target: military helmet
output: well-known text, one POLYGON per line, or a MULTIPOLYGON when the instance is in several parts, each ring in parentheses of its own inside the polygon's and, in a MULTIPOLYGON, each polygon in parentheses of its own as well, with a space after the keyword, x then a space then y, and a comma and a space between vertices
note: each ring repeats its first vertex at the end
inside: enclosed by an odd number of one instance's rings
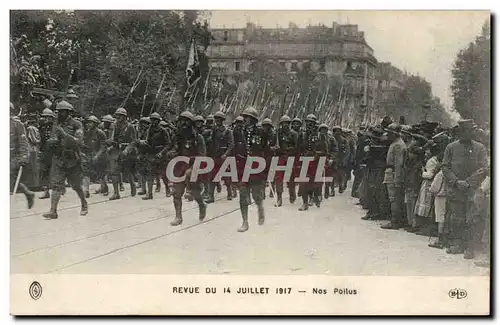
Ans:
POLYGON ((317 118, 314 114, 311 114, 307 115, 307 116, 305 120, 311 122, 317 122, 317 118))
POLYGON ((280 122, 278 123, 290 122, 292 121, 289 116, 285 115, 280 118, 280 122))
POLYGON ((359 127, 360 130, 365 130, 367 127, 368 126, 364 123, 361 123, 359 127))
POLYGON ((302 124, 302 122, 300 118, 296 117, 292 120, 292 124, 293 122, 297 122, 301 124, 302 124))
POLYGON ((248 116, 258 120, 258 113, 256 109, 252 107, 248 107, 240 114, 243 116, 248 116))
POLYGON ((244 122, 244 118, 240 115, 241 116, 236 117, 235 122, 244 122))
POLYGON ((78 97, 73 89, 69 89, 65 97, 71 99, 78 99, 78 97))
POLYGON ((262 126, 262 122, 258 122, 256 125, 257 127, 261 127, 262 126))
POLYGON ((99 119, 95 116, 93 115, 91 115, 87 117, 86 121, 89 122, 93 122, 97 124, 101 123, 100 122, 99 119))
POLYGON ((188 111, 185 111, 181 113, 179 117, 182 118, 189 119, 187 120, 193 121, 194 117, 192 113, 188 111))
POLYGON ((114 118, 110 115, 104 115, 106 116, 102 117, 102 121, 105 122, 113 123, 114 122, 114 118))
POLYGON ((139 122, 141 123, 150 124, 150 122, 151 122, 149 117, 142 117, 139 122))
POLYGON ((55 118, 56 116, 56 115, 53 111, 48 108, 46 108, 42 111, 41 116, 50 117, 51 117, 55 118))
POLYGON ((319 128, 320 130, 324 128, 327 129, 328 129, 328 126, 324 123, 320 125, 319 128))
POLYGON ((273 123, 272 125, 272 120, 270 118, 266 118, 262 121, 262 125, 271 125, 272 127, 273 123))
POLYGON ((160 121, 160 126, 163 127, 167 127, 168 125, 169 124, 165 121, 164 120, 160 121))
POLYGON ((45 98, 42 102, 42 103, 45 109, 46 108, 50 108, 52 106, 52 102, 50 100, 46 99, 45 98))
POLYGON ((386 130, 393 133, 400 133, 402 128, 400 124, 396 123, 391 123, 391 124, 387 126, 386 130))
POLYGON ((115 112, 114 115, 121 115, 127 117, 128 115, 128 114, 125 108, 120 108, 122 107, 118 108, 115 112))
POLYGON ((211 114, 207 116, 206 120, 213 120, 214 118, 214 116, 215 115, 211 114))
POLYGON ((336 125, 332 127, 332 131, 336 131, 340 130, 341 131, 342 130, 341 126, 336 125))
POLYGON ((154 119, 161 120, 161 117, 159 113, 155 112, 154 112, 150 115, 149 119, 150 117, 150 120, 154 119))
POLYGON ((206 120, 202 117, 204 116, 198 115, 194 117, 194 122, 203 122, 206 120))
POLYGON ((214 118, 220 118, 224 119, 226 118, 224 113, 221 111, 219 111, 214 114, 214 118))
POLYGON ((62 110, 66 110, 71 111, 73 110, 73 106, 69 103, 63 100, 57 104, 56 109, 57 111, 62 110))

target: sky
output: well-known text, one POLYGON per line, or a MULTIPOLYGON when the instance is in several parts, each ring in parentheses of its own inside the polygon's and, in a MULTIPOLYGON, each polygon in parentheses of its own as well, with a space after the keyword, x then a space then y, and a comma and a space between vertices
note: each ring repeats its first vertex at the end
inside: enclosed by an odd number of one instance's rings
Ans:
POLYGON ((278 26, 287 27, 290 21, 302 27, 321 23, 331 27, 332 22, 357 24, 360 31, 364 31, 367 43, 373 48, 375 56, 378 60, 384 62, 388 61, 403 71, 419 75, 431 83, 434 95, 439 97, 447 109, 451 109, 453 103, 450 88, 452 81, 451 69, 458 52, 465 47, 479 35, 484 22, 489 19, 490 12, 486 11, 325 11, 233 11, 211 11, 210 24, 212 28, 233 28, 244 27, 248 21, 270 28, 278 26))

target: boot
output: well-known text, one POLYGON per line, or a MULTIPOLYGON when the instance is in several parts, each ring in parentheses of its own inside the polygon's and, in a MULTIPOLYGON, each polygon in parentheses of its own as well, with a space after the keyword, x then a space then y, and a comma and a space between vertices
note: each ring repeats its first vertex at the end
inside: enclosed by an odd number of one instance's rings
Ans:
POLYGON ((257 203, 256 201, 256 204, 258 208, 258 223, 259 225, 263 225, 265 221, 265 215, 264 211, 263 202, 262 202, 257 203))
POLYGON ((58 218, 57 209, 59 201, 61 197, 61 192, 57 191, 52 191, 51 200, 51 207, 49 212, 44 214, 43 213, 43 218, 48 220, 52 219, 56 219, 58 218))
POLYGON ((81 203, 81 208, 80 215, 83 216, 87 215, 88 211, 88 206, 85 195, 87 195, 86 194, 82 188, 81 186, 79 189, 78 187, 75 191, 80 199, 81 203))
POLYGON ((277 201, 276 205, 277 207, 281 207, 282 205, 282 193, 278 192, 277 195, 277 201))
POLYGON ((308 204, 309 206, 313 206, 314 202, 313 204, 313 199, 314 199, 312 194, 308 194, 308 204))
POLYGON ((206 203, 208 203, 209 204, 214 202, 215 201, 214 197, 214 193, 216 185, 216 184, 211 182, 209 185, 208 190, 207 198, 206 203))
POLYGON ((140 195, 144 195, 147 194, 147 190, 145 177, 141 175, 140 176, 140 186, 141 190, 136 194, 140 195))
POLYGON ((330 186, 329 185, 325 185, 324 192, 324 198, 327 199, 328 199, 330 195, 329 194, 329 190, 330 186))
POLYGON ((120 192, 123 191, 124 191, 124 187, 123 182, 120 182, 119 184, 119 188, 120 192))
POLYGON ((272 189, 270 189, 269 196, 270 198, 274 198, 274 194, 272 189))
POLYGON ((314 202, 317 208, 320 208, 321 201, 321 197, 320 193, 316 193, 320 191, 316 190, 315 189, 313 196, 314 202))
POLYGON ((32 208, 34 204, 35 194, 28 189, 23 183, 19 183, 18 187, 19 185, 20 192, 24 194, 27 200, 28 208, 29 209, 31 209, 32 208))
POLYGON ((103 182, 103 186, 101 192, 102 195, 104 196, 108 196, 109 192, 109 188, 106 182, 103 182))
POLYGON ((155 192, 160 192, 161 190, 161 185, 159 181, 160 180, 157 180, 156 189, 155 187, 155 192))
POLYGON ((117 177, 114 176, 113 179, 113 188, 114 192, 112 196, 108 199, 111 200, 115 200, 120 199, 119 184, 117 177))
POLYGON ((38 198, 41 199, 46 199, 50 198, 50 193, 48 187, 43 187, 43 194, 38 198))
POLYGON ((228 185, 226 186, 227 188, 227 200, 229 200, 229 201, 233 199, 232 191, 231 186, 232 185, 228 185))
POLYGON ((170 187, 168 185, 164 186, 166 187, 166 197, 170 197, 172 195, 170 187))
POLYGON ((236 186, 234 186, 234 184, 230 187, 232 187, 232 197, 235 198, 236 198, 238 194, 237 191, 236 186))
POLYGON ((308 200, 309 196, 308 195, 304 195, 302 196, 303 204, 299 209, 299 211, 307 211, 309 208, 308 200))
POLYGON ((131 189, 131 196, 134 197, 136 196, 137 192, 136 190, 136 186, 135 182, 131 179, 130 185, 131 189))
POLYGON ((335 187, 333 183, 331 186, 330 196, 332 197, 335 197, 335 187))
POLYGON ((442 249, 444 246, 443 234, 439 234, 437 240, 434 241, 427 246, 434 248, 442 249))
POLYGON ((198 204, 199 210, 199 220, 200 222, 204 220, 206 216, 206 209, 207 207, 205 203, 201 197, 195 200, 198 204))
POLYGON ((220 182, 217 182, 216 185, 217 193, 221 193, 222 189, 220 182))
POLYGON ((84 198, 81 202, 81 209, 80 216, 86 216, 88 213, 88 204, 86 200, 84 198))
POLYGON ((289 182, 289 200, 292 205, 296 200, 296 198, 295 185, 291 186, 289 182))
POLYGON ((177 197, 174 197, 173 201, 176 213, 176 217, 175 218, 171 223, 172 226, 176 226, 181 225, 183 221, 182 216, 182 199, 177 197))
POLYGON ((90 196, 90 188, 89 190, 90 184, 90 178, 86 176, 85 175, 82 179, 82 187, 85 198, 89 198, 90 196))
POLYGON ((241 232, 245 232, 249 229, 248 218, 248 205, 242 205, 240 202, 240 208, 242 216, 242 221, 243 219, 242 226, 236 231, 241 232))
POLYGON ((153 198, 153 179, 152 177, 148 177, 146 180, 147 191, 146 192, 146 196, 145 196, 141 199, 146 200, 152 200, 153 198))

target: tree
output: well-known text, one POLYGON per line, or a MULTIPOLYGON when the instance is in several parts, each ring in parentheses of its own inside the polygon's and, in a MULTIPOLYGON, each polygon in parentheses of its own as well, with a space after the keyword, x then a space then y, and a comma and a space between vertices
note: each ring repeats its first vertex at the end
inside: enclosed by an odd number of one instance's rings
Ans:
POLYGON ((452 71, 453 81, 451 86, 454 102, 454 109, 464 118, 472 118, 480 125, 484 126, 490 124, 490 85, 491 81, 490 70, 491 45, 490 36, 490 22, 486 21, 483 26, 481 34, 465 48, 458 53, 452 71))

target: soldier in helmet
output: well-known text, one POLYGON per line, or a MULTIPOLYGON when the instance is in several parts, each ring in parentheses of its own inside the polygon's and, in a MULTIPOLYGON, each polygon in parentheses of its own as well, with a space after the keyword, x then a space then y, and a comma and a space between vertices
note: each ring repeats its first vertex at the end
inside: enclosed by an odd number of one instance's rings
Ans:
POLYGON ((162 162, 166 161, 165 152, 165 148, 168 148, 171 142, 167 131, 159 126, 161 117, 157 112, 151 114, 150 118, 151 123, 147 133, 146 140, 140 140, 141 147, 146 147, 147 157, 146 177, 147 189, 147 194, 142 200, 148 200, 153 199, 153 182, 155 178, 155 175, 159 175, 167 189, 168 187, 168 181, 166 175, 166 165, 162 162))
POLYGON ((338 146, 338 151, 337 162, 338 160, 337 169, 337 173, 334 181, 338 184, 339 189, 339 193, 343 193, 345 189, 344 184, 345 186, 347 182, 346 168, 346 163, 349 156, 349 145, 347 140, 342 134, 342 128, 339 126, 333 126, 332 130, 333 136, 338 146))
MULTIPOLYGON (((222 164, 228 156, 230 156, 234 148, 234 143, 233 132, 223 124, 227 116, 221 111, 217 111, 214 116, 215 125, 213 127, 213 144, 211 153, 210 153, 215 163, 213 171, 211 174, 212 178, 210 184, 208 199, 207 203, 214 202, 214 194, 215 184, 213 181, 215 176, 219 171, 222 164)), ((222 179, 227 189, 227 199, 232 201, 233 195, 230 179, 222 179)))
MULTIPOLYGON (((14 189, 16 180, 19 173, 20 167, 23 167, 27 165, 29 157, 29 148, 25 127, 18 118, 19 110, 10 102, 10 187, 12 192, 14 189)), ((26 196, 29 210, 33 207, 35 194, 29 190, 27 186, 20 182, 18 186, 19 190, 26 196)))
MULTIPOLYGON (((296 153, 293 172, 291 178, 291 180, 288 185, 289 186, 290 196, 290 203, 294 203, 296 199, 296 188, 295 179, 300 173, 300 168, 301 164, 299 160, 300 156, 300 151, 298 150, 297 149, 296 153)), ((290 127, 292 131, 296 132, 298 136, 299 136, 302 130, 302 121, 300 118, 296 117, 291 121, 291 125, 290 127)))
MULTIPOLYGON (((325 176, 334 178, 336 171, 338 155, 338 146, 336 141, 332 134, 328 133, 328 127, 326 124, 322 124, 319 128, 320 133, 322 133, 328 140, 328 148, 329 146, 327 165, 325 169, 325 176)), ((335 196, 335 192, 334 182, 325 182, 324 195, 325 199, 327 199, 331 196, 335 196)))
MULTIPOLYGON (((270 164, 273 153, 270 147, 276 145, 276 134, 271 118, 264 118, 259 126, 262 127, 265 137, 263 141, 268 142, 272 145, 264 149, 264 155, 266 159, 266 172, 267 168, 270 164)), ((270 185, 271 185, 269 196, 270 198, 274 198, 274 192, 276 192, 276 185, 273 179, 270 185)))
POLYGON ((105 174, 103 178, 103 182, 101 183, 101 187, 94 192, 97 194, 101 193, 102 195, 107 196, 109 193, 109 188, 107 184, 108 178, 110 178, 112 173, 111 168, 110 157, 108 153, 110 150, 110 145, 113 141, 113 137, 115 125, 114 126, 115 119, 110 115, 106 115, 102 117, 101 122, 100 129, 103 130, 106 136, 106 144, 108 148, 103 154, 103 158, 106 162, 105 167, 105 174))
POLYGON ((43 192, 42 196, 40 196, 40 199, 45 199, 50 198, 49 186, 51 165, 52 165, 52 154, 48 145, 47 140, 51 137, 52 131, 56 117, 56 115, 53 111, 46 107, 42 112, 40 122, 40 154, 39 158, 40 172, 40 185, 42 186, 43 192))
POLYGON ((263 205, 265 186, 268 174, 264 172, 256 175, 250 175, 248 182, 243 182, 242 178, 244 169, 247 163, 247 158, 253 156, 258 156, 263 157, 265 148, 270 146, 269 142, 264 141, 265 135, 262 128, 257 127, 258 119, 258 114, 255 108, 249 107, 241 114, 244 119, 244 124, 243 128, 237 127, 233 132, 235 143, 235 154, 238 171, 238 178, 240 181, 240 206, 242 217, 242 225, 237 231, 244 232, 249 229, 248 218, 248 207, 250 203, 250 194, 258 207, 258 221, 259 225, 263 225, 265 220, 264 209, 263 205))
POLYGON ((106 161, 103 153, 106 151, 106 134, 98 128, 100 121, 96 116, 91 115, 87 117, 84 126, 84 133, 82 149, 82 168, 83 174, 82 185, 86 199, 90 196, 89 187, 92 178, 99 180, 99 183, 102 184, 104 176, 105 166, 106 161))
POLYGON ((352 186, 351 193, 351 197, 355 197, 359 198, 358 190, 363 178, 363 172, 364 168, 363 159, 365 155, 364 152, 365 143, 367 139, 366 133, 365 132, 366 128, 366 124, 362 123, 359 127, 355 149, 354 158, 354 180, 352 186))
POLYGON ((182 196, 189 185, 191 196, 198 203, 199 211, 199 220, 203 221, 206 215, 206 205, 201 196, 201 189, 199 181, 194 182, 190 182, 190 177, 192 165, 196 156, 204 156, 206 152, 204 140, 201 134, 197 133, 194 129, 194 115, 188 111, 184 111, 179 118, 179 127, 177 132, 173 141, 173 147, 167 154, 169 158, 173 158, 177 156, 184 156, 192 158, 188 164, 180 162, 175 165, 173 172, 175 177, 181 177, 185 176, 186 180, 174 182, 173 189, 173 201, 176 213, 176 216, 170 225, 177 226, 183 223, 182 214, 182 196))
POLYGON ((145 146, 141 146, 140 141, 143 140, 147 140, 147 134, 151 123, 149 117, 142 117, 139 121, 136 143, 138 150, 138 156, 137 165, 138 169, 139 183, 142 189, 136 194, 141 195, 145 195, 147 192, 146 178, 147 176, 147 149, 145 146))
MULTIPOLYGON (((290 129, 291 121, 289 116, 285 115, 281 117, 279 124, 279 128, 276 135, 276 141, 274 141, 272 149, 275 155, 279 157, 278 165, 285 165, 289 157, 294 157, 296 160, 298 144, 298 133, 290 129)), ((284 176, 284 172, 280 171, 281 172, 276 172, 275 181, 276 186, 277 202, 278 207, 282 206, 282 200, 284 176)), ((288 183, 289 195, 290 202, 292 203, 296 200, 295 193, 295 187, 293 179, 295 176, 292 171, 291 179, 288 183)))
POLYGON ((127 111, 123 108, 118 108, 115 113, 115 119, 114 128, 111 140, 108 144, 110 147, 108 151, 114 194, 108 199, 113 200, 120 199, 120 191, 119 187, 122 173, 127 176, 131 187, 131 195, 136 196, 136 187, 133 178, 133 172, 135 161, 134 153, 135 149, 135 140, 137 136, 134 127, 127 121, 128 115, 127 111))
POLYGON ((87 215, 88 211, 88 205, 82 187, 82 174, 81 155, 80 151, 83 140, 84 133, 82 124, 71 117, 70 114, 73 110, 72 105, 65 101, 61 101, 56 105, 57 115, 57 123, 54 128, 51 138, 48 140, 51 147, 53 156, 51 176, 51 184, 52 188, 51 201, 51 207, 49 212, 42 215, 46 219, 58 219, 57 209, 60 198, 64 195, 66 190, 65 186, 67 180, 79 197, 81 202, 81 210, 80 215, 87 215))
MULTIPOLYGON (((213 143, 213 117, 211 113, 207 118, 201 134, 204 139, 206 148, 206 152, 208 156, 213 157, 214 152, 213 143)), ((210 198, 211 174, 205 175, 200 175, 200 179, 202 188, 202 196, 206 203, 210 203, 214 202, 210 198)))
POLYGON ((304 211, 309 209, 309 195, 313 198, 317 207, 320 207, 321 183, 316 183, 315 180, 316 172, 318 165, 319 158, 323 156, 328 157, 328 139, 319 133, 317 117, 310 113, 306 118, 306 129, 299 134, 299 148, 301 155, 315 158, 314 161, 311 161, 307 170, 307 177, 309 178, 309 182, 305 183, 304 182, 299 185, 299 196, 301 196, 303 200, 303 204, 299 209, 299 211, 304 211))

